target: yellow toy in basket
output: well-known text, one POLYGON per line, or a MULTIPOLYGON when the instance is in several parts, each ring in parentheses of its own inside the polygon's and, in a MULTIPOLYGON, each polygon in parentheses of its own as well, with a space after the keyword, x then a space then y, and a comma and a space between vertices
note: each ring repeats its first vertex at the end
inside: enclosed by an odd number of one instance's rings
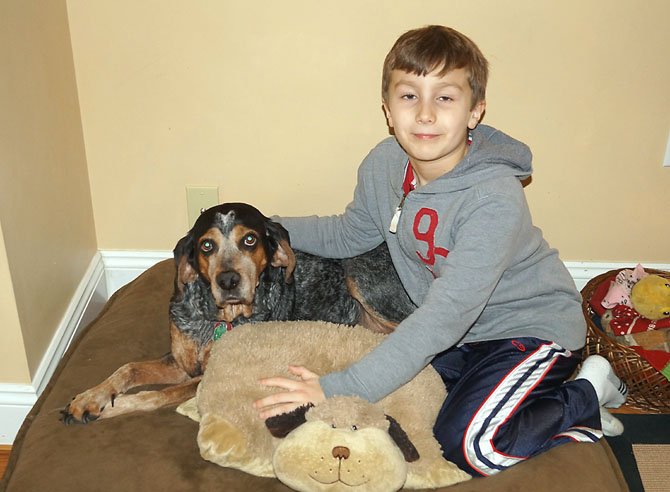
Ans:
POLYGON ((651 274, 641 279, 632 287, 631 296, 631 303, 633 308, 641 315, 650 320, 658 320, 663 318, 670 317, 670 280, 664 278, 658 275, 651 274))

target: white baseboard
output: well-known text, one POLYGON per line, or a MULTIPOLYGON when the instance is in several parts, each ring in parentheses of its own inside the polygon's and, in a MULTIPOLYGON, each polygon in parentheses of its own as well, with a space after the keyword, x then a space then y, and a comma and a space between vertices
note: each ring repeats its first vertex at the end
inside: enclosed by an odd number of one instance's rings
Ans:
MULTIPOLYGON (((138 276, 148 268, 165 259, 172 258, 171 251, 100 251, 93 259, 72 300, 52 340, 34 377, 32 385, 0 384, 0 444, 11 444, 24 418, 49 380, 57 364, 80 327, 84 326, 95 317, 111 294, 138 276)), ((618 262, 614 263, 594 262, 564 262, 580 291, 591 278, 613 269, 632 267, 637 262, 618 262)), ((657 264, 643 263, 644 268, 670 271, 670 264, 657 264)))
POLYGON ((37 399, 37 393, 35 389, 32 385, 9 384, 0 384, 0 445, 11 445, 23 421, 37 399))
MULTIPOLYGON (((168 251, 101 251, 105 268, 107 290, 110 295, 121 287, 135 278, 148 268, 161 261, 173 257, 172 252, 168 251)), ((583 262, 572 261, 564 263, 572 277, 578 290, 582 289, 588 281, 596 276, 611 270, 623 268, 630 268, 635 266, 638 262, 583 262)), ((644 268, 670 271, 670 263, 643 263, 644 268)))
MULTIPOLYGON (((579 291, 588 283, 588 281, 597 276, 612 270, 626 268, 634 268, 637 262, 612 262, 608 263, 600 262, 564 262, 574 281, 579 291)), ((670 264, 643 263, 644 268, 662 270, 666 271, 670 270, 670 264)))
POLYGON ((171 251, 121 251, 115 250, 113 251, 100 251, 105 269, 105 279, 107 291, 110 296, 121 287, 133 280, 148 268, 163 260, 174 257, 171 251))

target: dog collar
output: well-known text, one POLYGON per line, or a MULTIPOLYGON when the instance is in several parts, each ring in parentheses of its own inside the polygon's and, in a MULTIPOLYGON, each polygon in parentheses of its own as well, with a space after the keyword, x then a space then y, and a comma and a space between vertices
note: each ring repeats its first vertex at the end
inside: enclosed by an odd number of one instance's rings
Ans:
POLYGON ((223 322, 219 321, 214 324, 214 329, 212 337, 214 341, 218 340, 223 334, 233 329, 232 323, 228 321, 223 322))

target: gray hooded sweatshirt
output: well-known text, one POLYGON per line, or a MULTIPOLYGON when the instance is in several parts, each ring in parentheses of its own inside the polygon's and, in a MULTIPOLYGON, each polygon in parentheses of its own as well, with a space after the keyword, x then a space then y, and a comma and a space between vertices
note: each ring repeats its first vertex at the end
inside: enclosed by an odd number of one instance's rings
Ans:
POLYGON ((353 200, 342 215, 323 217, 279 218, 290 234, 293 246, 299 250, 332 258, 351 257, 369 250, 386 241, 402 284, 418 308, 407 318, 372 352, 344 370, 321 376, 320 382, 326 396, 356 395, 375 403, 413 378, 439 353, 459 344, 522 337, 534 337, 554 342, 571 351, 584 346, 586 327, 581 308, 581 298, 568 271, 532 221, 520 180, 531 175, 531 153, 526 145, 488 126, 479 125, 473 133, 473 141, 465 158, 451 171, 405 195, 395 234, 389 230, 395 212, 403 197, 403 184, 408 157, 393 137, 385 139, 371 151, 360 166, 353 200))

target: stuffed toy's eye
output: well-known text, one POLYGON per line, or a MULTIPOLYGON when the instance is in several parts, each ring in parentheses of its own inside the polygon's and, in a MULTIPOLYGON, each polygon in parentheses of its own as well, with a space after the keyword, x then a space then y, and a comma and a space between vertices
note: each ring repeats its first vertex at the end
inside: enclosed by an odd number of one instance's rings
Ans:
POLYGON ((257 242, 257 238, 254 234, 249 234, 245 236, 243 241, 245 246, 247 247, 251 247, 255 246, 257 242))
POLYGON ((212 252, 214 248, 214 243, 209 240, 205 240, 201 242, 200 248, 203 253, 208 253, 212 252))

